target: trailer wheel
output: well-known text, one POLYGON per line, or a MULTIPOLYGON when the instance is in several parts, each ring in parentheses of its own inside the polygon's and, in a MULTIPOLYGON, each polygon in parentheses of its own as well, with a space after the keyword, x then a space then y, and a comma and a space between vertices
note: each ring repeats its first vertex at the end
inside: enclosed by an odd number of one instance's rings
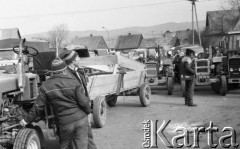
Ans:
POLYGON ((226 77, 225 76, 221 76, 220 79, 220 94, 223 96, 225 96, 227 92, 227 84, 226 77))
POLYGON ((185 80, 181 80, 181 85, 182 97, 185 97, 185 80))
POLYGON ((111 95, 106 97, 106 102, 109 107, 114 107, 116 105, 118 96, 116 95, 111 95))
POLYGON ((106 106, 105 97, 103 96, 99 96, 95 98, 93 102, 93 117, 94 123, 97 128, 101 128, 105 125, 106 121, 106 115, 107 111, 106 106))
POLYGON ((24 128, 25 129, 21 129, 17 135, 14 143, 13 149, 41 149, 40 141, 36 131, 34 129, 24 128))
POLYGON ((140 88, 140 92, 139 96, 141 105, 144 107, 146 107, 150 105, 150 99, 151 93, 151 89, 149 85, 145 83, 143 83, 140 88))
POLYGON ((167 85, 168 95, 172 95, 173 85, 173 78, 172 77, 168 77, 167 81, 167 85))

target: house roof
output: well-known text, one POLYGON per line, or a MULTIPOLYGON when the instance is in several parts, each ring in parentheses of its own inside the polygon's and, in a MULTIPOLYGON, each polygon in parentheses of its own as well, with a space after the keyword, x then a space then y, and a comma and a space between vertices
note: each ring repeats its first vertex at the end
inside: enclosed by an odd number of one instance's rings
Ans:
POLYGON ((89 36, 87 37, 79 37, 74 40, 73 43, 74 44, 84 45, 85 46, 91 51, 98 49, 108 49, 107 45, 103 37, 101 36, 89 36))
MULTIPOLYGON (((192 44, 193 37, 192 39, 193 32, 192 34, 193 31, 189 29, 186 30, 178 31, 176 31, 175 35, 173 35, 171 42, 170 42, 172 46, 176 46, 176 42, 179 42, 181 46, 182 45, 192 44)), ((194 30, 195 39, 195 43, 199 43, 198 39, 198 35, 196 31, 194 30)))
MULTIPOLYGON (((19 45, 21 40, 22 39, 17 39, 9 38, 11 39, 6 39, 0 40, 0 48, 1 50, 8 49, 12 49, 14 47, 19 45)), ((49 43, 47 42, 37 42, 27 41, 26 40, 25 45, 35 48, 39 51, 49 51, 49 43)))
POLYGON ((142 39, 141 43, 139 47, 140 48, 157 48, 158 47, 157 38, 148 38, 146 39, 142 39))
POLYGON ((8 29, 0 29, 0 40, 5 39, 11 38, 20 39, 21 37, 20 33, 18 28, 10 28, 8 29))
POLYGON ((115 47, 116 50, 133 49, 135 49, 139 48, 140 45, 143 38, 142 34, 130 34, 126 35, 122 35, 118 36, 117 41, 115 47))
POLYGON ((109 49, 114 49, 116 44, 117 39, 116 41, 116 39, 111 39, 113 40, 106 41, 106 43, 109 49))
POLYGON ((226 34, 230 31, 234 30, 238 30, 240 24, 236 26, 236 24, 238 24, 239 19, 238 10, 221 10, 219 11, 208 11, 207 13, 206 24, 206 28, 208 35, 221 34, 226 34))

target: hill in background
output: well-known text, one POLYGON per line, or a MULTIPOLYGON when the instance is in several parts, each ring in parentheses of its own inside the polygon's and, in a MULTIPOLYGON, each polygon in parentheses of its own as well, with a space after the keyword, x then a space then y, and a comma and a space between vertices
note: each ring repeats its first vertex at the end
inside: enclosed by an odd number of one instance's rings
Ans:
MULTIPOLYGON (((191 29, 192 27, 192 23, 190 22, 174 23, 176 22, 171 22, 167 23, 158 25, 142 27, 140 26, 123 28, 121 29, 108 30, 110 40, 115 40, 120 35, 124 35, 129 33, 134 34, 142 34, 144 38, 161 37, 164 32, 169 31, 171 32, 181 30, 191 29)), ((92 30, 80 31, 70 31, 69 34, 69 40, 76 37, 76 36, 80 37, 84 37, 89 36, 92 34, 94 36, 102 36, 106 39, 104 40, 108 40, 108 36, 106 30, 104 29, 101 31, 92 30)), ((28 40, 42 40, 47 38, 47 32, 43 33, 40 33, 25 35, 22 36, 28 40)), ((199 21, 199 26, 200 30, 203 30, 205 26, 205 21, 199 21)), ((196 22, 195 24, 195 30, 196 28, 196 22)))

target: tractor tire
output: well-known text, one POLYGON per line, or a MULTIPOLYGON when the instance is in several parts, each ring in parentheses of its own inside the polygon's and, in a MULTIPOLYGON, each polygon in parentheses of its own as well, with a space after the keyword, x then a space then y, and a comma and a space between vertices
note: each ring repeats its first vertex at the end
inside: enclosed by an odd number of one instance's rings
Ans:
POLYGON ((181 80, 181 85, 182 97, 185 97, 185 88, 186 84, 185 86, 185 81, 183 80, 181 80))
POLYGON ((95 98, 93 102, 93 117, 94 123, 97 128, 102 128, 106 123, 107 108, 106 108, 107 106, 105 101, 105 97, 103 96, 99 96, 95 98))
POLYGON ((14 146, 13 144, 13 149, 41 149, 40 139, 39 138, 37 133, 34 129, 24 128, 20 130, 15 139, 14 146))
POLYGON ((150 105, 150 99, 151 93, 151 89, 149 85, 145 83, 143 83, 140 87, 140 91, 139 96, 141 105, 144 107, 146 107, 150 105))
POLYGON ((116 95, 111 95, 107 97, 106 98, 106 102, 109 107, 114 107, 116 105, 118 96, 116 95))
POLYGON ((225 96, 227 93, 227 81, 225 76, 221 76, 220 79, 220 94, 221 96, 225 96))
POLYGON ((167 85, 168 95, 172 95, 173 87, 173 78, 172 77, 168 77, 167 80, 167 85))

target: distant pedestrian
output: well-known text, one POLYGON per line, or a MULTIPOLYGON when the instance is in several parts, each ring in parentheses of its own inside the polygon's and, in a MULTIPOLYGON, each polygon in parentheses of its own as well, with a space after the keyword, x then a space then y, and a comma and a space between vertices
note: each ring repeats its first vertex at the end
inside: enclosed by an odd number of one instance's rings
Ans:
POLYGON ((197 105, 193 103, 194 90, 195 84, 195 71, 193 67, 193 60, 195 53, 192 49, 186 49, 186 56, 183 57, 181 62, 182 64, 181 71, 183 80, 185 80, 185 105, 192 106, 197 106, 197 105))

